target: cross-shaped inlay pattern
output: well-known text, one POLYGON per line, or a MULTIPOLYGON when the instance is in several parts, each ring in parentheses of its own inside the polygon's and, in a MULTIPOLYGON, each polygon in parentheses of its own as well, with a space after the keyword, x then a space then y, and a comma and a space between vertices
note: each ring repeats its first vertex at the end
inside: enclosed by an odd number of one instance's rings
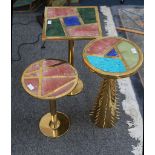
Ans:
POLYGON ((40 99, 55 99, 59 98, 68 94, 73 90, 76 85, 78 80, 78 76, 77 72, 71 65, 64 61, 60 60, 44 60, 46 59, 35 62, 28 67, 27 67, 22 76, 22 84, 25 90, 31 95, 40 99))

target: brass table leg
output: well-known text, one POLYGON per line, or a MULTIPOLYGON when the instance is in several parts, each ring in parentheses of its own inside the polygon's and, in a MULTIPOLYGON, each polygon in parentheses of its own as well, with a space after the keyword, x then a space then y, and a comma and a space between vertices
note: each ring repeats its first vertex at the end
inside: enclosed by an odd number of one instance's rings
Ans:
POLYGON ((70 122, 68 116, 67 117, 64 113, 58 112, 56 110, 56 100, 51 100, 50 103, 50 113, 45 114, 41 119, 39 125, 40 131, 46 136, 52 138, 56 138, 61 136, 66 132, 67 132, 70 126, 70 122))
MULTIPOLYGON (((69 40, 68 43, 68 61, 73 67, 74 65, 74 40, 69 40)), ((83 84, 82 80, 78 79, 78 82, 76 86, 73 91, 69 94, 67 95, 72 95, 70 96, 75 95, 76 95, 80 93, 83 89, 83 84)))
POLYGON ((96 102, 93 107, 92 111, 90 113, 90 117, 93 123, 95 123, 95 125, 101 128, 110 128, 114 126, 117 121, 118 117, 118 107, 116 103, 116 80, 114 79, 105 79, 102 83, 100 91, 97 99, 96 102))
POLYGON ((67 5, 70 5, 71 1, 72 0, 67 0, 67 5))

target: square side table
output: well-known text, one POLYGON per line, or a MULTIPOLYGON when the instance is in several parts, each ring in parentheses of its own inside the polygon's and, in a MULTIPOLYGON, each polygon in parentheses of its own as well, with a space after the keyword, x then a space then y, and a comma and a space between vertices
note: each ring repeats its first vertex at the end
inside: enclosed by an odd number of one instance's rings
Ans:
MULTIPOLYGON (((81 40, 94 39, 100 37, 102 37, 102 32, 99 15, 97 6, 76 6, 74 7, 45 7, 44 17, 44 21, 42 35, 42 39, 43 41, 50 40, 68 40, 68 61, 73 67, 74 65, 74 40, 81 40)), ((83 82, 79 79, 77 85, 70 95, 75 95, 81 92, 83 88, 83 82)))

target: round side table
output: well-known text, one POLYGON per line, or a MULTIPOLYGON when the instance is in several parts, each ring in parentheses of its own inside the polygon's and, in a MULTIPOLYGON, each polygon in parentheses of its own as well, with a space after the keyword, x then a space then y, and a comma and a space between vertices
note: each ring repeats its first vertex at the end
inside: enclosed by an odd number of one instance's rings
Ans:
POLYGON ((123 38, 115 37, 105 37, 103 38, 99 38, 90 42, 84 49, 83 54, 83 58, 84 62, 89 69, 93 72, 94 72, 103 78, 104 78, 103 82, 102 82, 100 91, 95 104, 94 104, 93 108, 90 113, 90 117, 92 121, 97 126, 101 128, 110 128, 114 126, 118 118, 118 106, 116 103, 116 79, 128 77, 136 73, 138 69, 139 69, 143 62, 143 55, 139 47, 133 42, 123 38))
POLYGON ((62 135, 69 129, 70 123, 68 116, 61 112, 57 112, 56 107, 56 99, 60 98, 67 95, 74 89, 77 84, 78 78, 78 74, 75 68, 71 65, 68 63, 64 61, 56 59, 44 59, 36 62, 27 67, 23 73, 21 79, 22 85, 26 92, 32 96, 38 98, 38 99, 49 100, 50 106, 50 113, 45 114, 41 119, 39 125, 40 130, 45 136, 49 137, 54 138, 58 137, 62 135))

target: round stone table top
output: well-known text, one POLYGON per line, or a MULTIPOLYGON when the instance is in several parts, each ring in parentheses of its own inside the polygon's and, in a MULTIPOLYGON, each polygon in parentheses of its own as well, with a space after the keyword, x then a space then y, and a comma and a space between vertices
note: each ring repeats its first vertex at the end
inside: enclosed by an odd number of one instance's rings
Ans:
POLYGON ((139 69, 143 62, 143 55, 139 47, 133 42, 123 38, 117 37, 103 37, 105 38, 100 38, 93 40, 85 46, 83 53, 83 56, 84 62, 89 69, 103 77, 108 78, 121 78, 130 76, 137 72, 138 68, 139 69))
POLYGON ((64 61, 56 59, 45 59, 35 62, 26 68, 22 75, 21 81, 24 89, 25 89, 25 91, 34 97, 41 99, 56 99, 64 96, 70 93, 75 87, 77 83, 78 79, 78 74, 75 68, 73 67, 68 63, 64 61))

